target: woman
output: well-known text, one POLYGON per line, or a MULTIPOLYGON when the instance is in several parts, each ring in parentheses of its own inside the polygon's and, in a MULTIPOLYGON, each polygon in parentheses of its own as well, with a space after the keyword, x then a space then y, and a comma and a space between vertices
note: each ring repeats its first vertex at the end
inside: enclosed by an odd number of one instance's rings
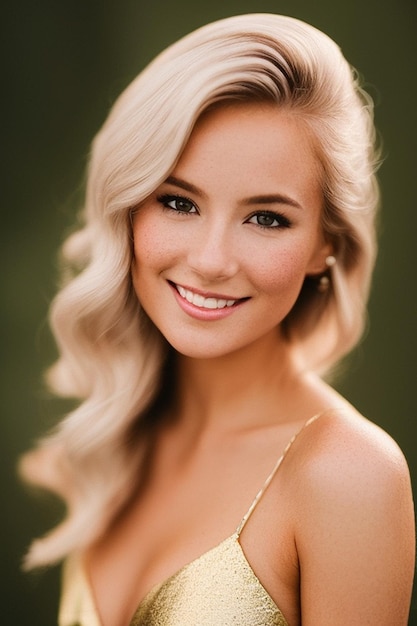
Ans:
POLYGON ((395 443, 321 380, 360 339, 375 252, 374 219, 378 198, 372 105, 336 45, 321 32, 295 19, 271 15, 248 15, 226 19, 198 30, 164 51, 122 94, 94 142, 89 172, 84 224, 64 245, 64 258, 74 270, 54 302, 51 319, 61 356, 49 375, 54 392, 80 399, 81 403, 22 465, 27 478, 58 493, 68 505, 67 519, 49 535, 33 544, 26 560, 29 568, 66 559, 60 626, 191 625, 286 625, 407 624, 413 569, 414 541, 412 502, 407 466, 395 443))

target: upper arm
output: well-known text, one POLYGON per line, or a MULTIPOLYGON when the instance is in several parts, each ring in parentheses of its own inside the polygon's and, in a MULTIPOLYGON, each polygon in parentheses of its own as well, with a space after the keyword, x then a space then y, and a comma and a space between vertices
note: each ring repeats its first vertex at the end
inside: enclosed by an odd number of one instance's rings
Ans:
POLYGON ((319 444, 317 453, 306 459, 299 485, 296 541, 301 573, 301 605, 303 626, 346 626, 350 624, 384 626, 406 626, 408 616, 414 565, 414 518, 408 468, 402 454, 392 440, 373 426, 351 431, 342 424, 335 424, 319 444))

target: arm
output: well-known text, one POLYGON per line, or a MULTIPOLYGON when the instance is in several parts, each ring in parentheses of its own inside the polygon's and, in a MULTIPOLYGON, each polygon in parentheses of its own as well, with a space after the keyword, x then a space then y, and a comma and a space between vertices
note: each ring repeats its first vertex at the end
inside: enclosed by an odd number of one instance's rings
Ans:
POLYGON ((414 518, 408 468, 402 454, 394 442, 378 428, 362 420, 353 426, 342 420, 330 418, 318 426, 317 449, 307 454, 299 484, 299 497, 298 526, 296 536, 301 575, 301 626, 366 626, 407 626, 414 565, 414 518))

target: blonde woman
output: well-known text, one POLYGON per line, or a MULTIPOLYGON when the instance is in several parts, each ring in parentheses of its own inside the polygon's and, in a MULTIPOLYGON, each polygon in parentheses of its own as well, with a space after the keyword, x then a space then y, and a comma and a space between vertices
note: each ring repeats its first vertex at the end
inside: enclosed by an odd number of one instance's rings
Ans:
POLYGON ((32 545, 25 564, 30 568, 65 560, 60 626, 196 625, 201 626, 302 626, 406 625, 409 607, 414 557, 413 511, 408 471, 403 456, 390 437, 360 415, 322 379, 360 340, 375 253, 374 222, 378 193, 375 175, 377 160, 371 102, 335 43, 310 25, 288 17, 263 14, 229 18, 201 28, 164 51, 122 94, 93 143, 83 224, 63 245, 65 283, 52 306, 51 322, 61 356, 48 377, 55 393, 80 399, 77 407, 21 464, 26 478, 59 494, 67 504, 67 516, 55 530, 32 545))

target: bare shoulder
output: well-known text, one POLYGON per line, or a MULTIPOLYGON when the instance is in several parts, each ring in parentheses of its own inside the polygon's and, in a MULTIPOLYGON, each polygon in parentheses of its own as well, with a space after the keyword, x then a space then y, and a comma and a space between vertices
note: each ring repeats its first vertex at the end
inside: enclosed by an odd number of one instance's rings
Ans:
POLYGON ((304 428, 297 439, 292 461, 298 467, 293 474, 301 490, 323 493, 322 487, 340 489, 348 496, 352 489, 357 498, 362 494, 366 496, 375 496, 379 493, 379 488, 384 492, 390 491, 390 488, 402 486, 408 490, 410 483, 409 472, 406 460, 399 446, 387 432, 358 413, 353 407, 347 405, 340 409, 328 410, 304 428))
POLYGON ((406 624, 414 569, 414 517, 409 472, 404 456, 398 446, 388 434, 348 406, 340 410, 329 411, 308 425, 299 435, 288 459, 287 474, 291 483, 295 542, 301 571, 303 604, 303 624, 341 624, 352 623, 348 617, 355 606, 355 623, 378 624, 406 624))
POLYGON ((327 541, 327 533, 332 532, 340 538, 354 537, 357 543, 359 535, 369 540, 371 536, 377 546, 377 538, 381 539, 380 547, 386 549, 385 543, 390 537, 399 548, 401 536, 404 551, 413 552, 414 523, 413 504, 410 475, 406 460, 400 448, 390 435, 378 426, 361 415, 349 404, 340 409, 328 411, 305 427, 297 438, 288 461, 287 473, 291 486, 292 500, 299 546, 327 541))

